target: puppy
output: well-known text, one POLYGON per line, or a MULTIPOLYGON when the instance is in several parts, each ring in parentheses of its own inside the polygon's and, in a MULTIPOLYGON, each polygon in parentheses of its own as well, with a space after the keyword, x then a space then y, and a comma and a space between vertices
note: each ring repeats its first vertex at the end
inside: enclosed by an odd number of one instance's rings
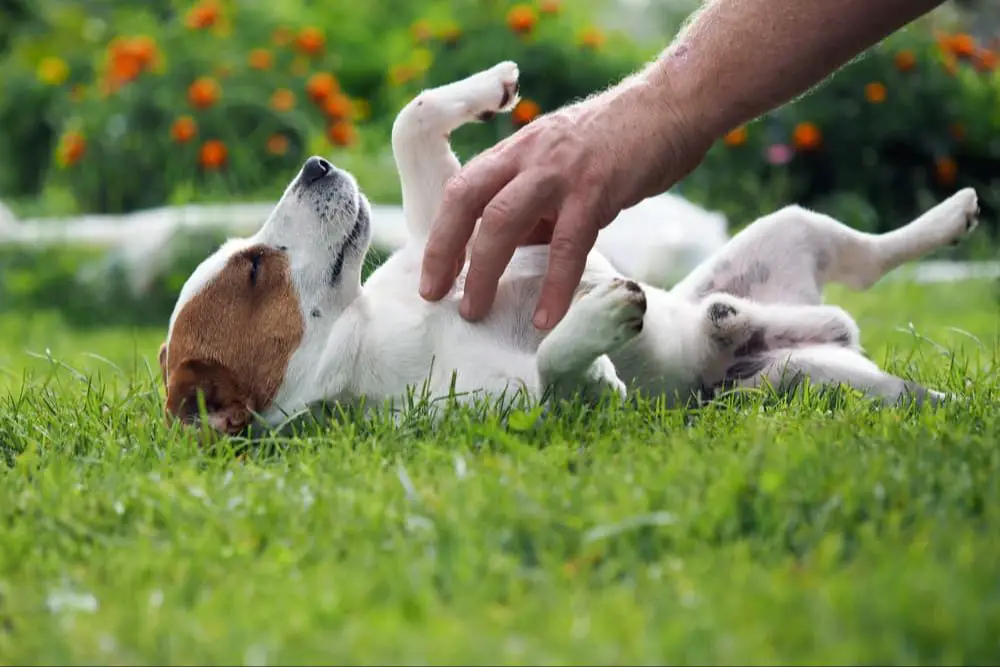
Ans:
POLYGON ((256 421, 273 426, 319 403, 401 405, 412 388, 424 388, 430 398, 453 396, 462 402, 522 389, 537 400, 566 397, 592 401, 608 391, 625 396, 627 388, 677 403, 698 395, 707 399, 722 389, 768 383, 780 391, 791 391, 804 377, 821 386, 849 385, 882 402, 941 400, 944 395, 887 374, 860 352, 858 326, 844 310, 821 303, 823 285, 832 280, 860 290, 870 287, 891 269, 966 236, 977 224, 977 194, 971 189, 962 190, 902 228, 880 235, 858 232, 825 215, 792 205, 754 221, 669 292, 621 276, 597 251, 590 254, 575 300, 564 319, 549 332, 538 332, 530 322, 549 254, 546 246, 519 248, 500 282, 493 310, 482 322, 468 323, 459 316, 465 268, 451 293, 439 303, 427 303, 417 294, 423 247, 446 185, 461 165, 449 146, 449 134, 461 125, 510 110, 518 100, 518 68, 514 62, 503 62, 465 79, 422 92, 398 113, 392 131, 392 146, 401 181, 408 242, 361 284, 361 271, 371 235, 370 206, 353 176, 319 157, 308 158, 260 230, 249 238, 231 239, 195 269, 180 292, 160 354, 168 418, 194 424, 204 413, 212 429, 235 435, 256 421))

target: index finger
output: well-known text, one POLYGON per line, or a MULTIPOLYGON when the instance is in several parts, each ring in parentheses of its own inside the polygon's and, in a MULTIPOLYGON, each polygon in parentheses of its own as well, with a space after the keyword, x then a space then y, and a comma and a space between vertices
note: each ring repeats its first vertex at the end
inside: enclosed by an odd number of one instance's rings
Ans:
POLYGON ((464 256, 469 241, 475 229, 476 224, 486 205, 517 173, 516 164, 495 154, 481 154, 465 165, 447 184, 434 222, 431 227, 423 255, 420 293, 427 300, 438 300, 448 292, 455 279, 454 267, 464 256))

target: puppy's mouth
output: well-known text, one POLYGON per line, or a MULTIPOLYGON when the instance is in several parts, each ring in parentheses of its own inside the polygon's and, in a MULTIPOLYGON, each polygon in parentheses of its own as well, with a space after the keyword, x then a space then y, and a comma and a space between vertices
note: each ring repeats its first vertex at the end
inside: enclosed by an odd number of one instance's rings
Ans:
POLYGON ((348 253, 359 252, 364 241, 370 222, 368 207, 362 199, 362 195, 359 194, 358 211, 352 226, 338 248, 336 254, 329 271, 329 285, 334 286, 339 285, 344 265, 348 253))

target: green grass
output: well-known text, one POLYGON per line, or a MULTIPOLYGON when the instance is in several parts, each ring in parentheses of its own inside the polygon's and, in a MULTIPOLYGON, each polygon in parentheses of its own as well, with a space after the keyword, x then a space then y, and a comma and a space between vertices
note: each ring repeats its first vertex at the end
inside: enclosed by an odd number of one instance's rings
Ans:
POLYGON ((995 283, 967 283, 928 288, 886 283, 863 295, 831 290, 830 297, 856 314, 872 357, 903 376, 970 396, 970 403, 936 411, 877 410, 850 395, 836 405, 815 395, 785 403, 763 397, 693 412, 615 408, 502 428, 497 419, 458 413, 434 429, 417 419, 402 427, 345 423, 240 458, 202 454, 189 436, 164 428, 155 356, 162 331, 73 332, 52 316, 0 317, 0 526, 0 664, 501 663, 964 663, 995 664, 1000 657, 1000 319, 995 283))

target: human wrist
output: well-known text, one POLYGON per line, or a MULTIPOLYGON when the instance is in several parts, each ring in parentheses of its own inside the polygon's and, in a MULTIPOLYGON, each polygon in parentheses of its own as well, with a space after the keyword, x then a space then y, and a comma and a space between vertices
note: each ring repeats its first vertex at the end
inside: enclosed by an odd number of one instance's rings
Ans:
POLYGON ((649 197, 664 192, 699 164, 715 139, 713 131, 689 105, 683 104, 675 81, 662 75, 657 63, 629 77, 599 96, 603 116, 600 126, 612 145, 608 146, 607 157, 612 174, 611 186, 614 190, 615 204, 622 209, 630 207, 649 197))

